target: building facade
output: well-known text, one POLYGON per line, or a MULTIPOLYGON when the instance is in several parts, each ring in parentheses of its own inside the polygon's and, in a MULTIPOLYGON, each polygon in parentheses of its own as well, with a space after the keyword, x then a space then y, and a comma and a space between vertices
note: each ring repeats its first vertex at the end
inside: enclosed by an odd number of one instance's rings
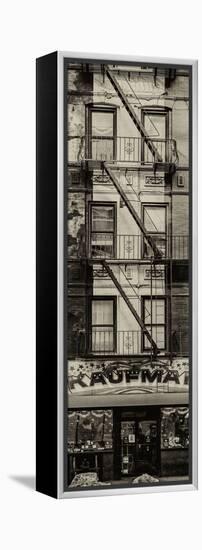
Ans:
POLYGON ((189 320, 190 316, 189 271, 190 237, 189 233, 190 183, 189 160, 190 74, 187 68, 138 65, 118 65, 73 63, 66 66, 67 121, 65 138, 67 206, 67 337, 68 447, 66 464, 68 485, 129 484, 145 478, 152 481, 189 480, 190 473, 189 454, 190 425, 189 420, 189 320))

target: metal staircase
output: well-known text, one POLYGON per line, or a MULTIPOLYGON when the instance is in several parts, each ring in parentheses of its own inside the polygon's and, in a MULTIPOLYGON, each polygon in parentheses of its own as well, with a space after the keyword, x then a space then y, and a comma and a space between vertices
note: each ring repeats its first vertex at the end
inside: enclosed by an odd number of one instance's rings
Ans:
POLYGON ((161 254, 161 253, 157 247, 153 238, 148 233, 141 219, 134 208, 122 187, 119 181, 114 172, 113 168, 106 163, 104 163, 104 168, 107 174, 110 178, 115 188, 121 197, 127 207, 133 218, 137 224, 148 243, 150 247, 151 247, 154 253, 154 257, 160 259, 162 255, 161 254))
POLYGON ((121 100, 129 115, 133 121, 145 143, 146 143, 154 158, 154 162, 162 162, 162 159, 157 149, 154 144, 151 140, 144 126, 138 117, 133 108, 131 104, 128 100, 116 77, 107 65, 105 71, 107 76, 121 100))
POLYGON ((157 346, 150 333, 143 322, 141 318, 134 307, 131 301, 124 290, 122 286, 119 282, 113 271, 113 270, 110 266, 110 262, 106 260, 102 260, 102 264, 107 273, 110 277, 122 297, 133 315, 150 343, 154 354, 154 356, 156 356, 158 352, 158 350, 157 346))

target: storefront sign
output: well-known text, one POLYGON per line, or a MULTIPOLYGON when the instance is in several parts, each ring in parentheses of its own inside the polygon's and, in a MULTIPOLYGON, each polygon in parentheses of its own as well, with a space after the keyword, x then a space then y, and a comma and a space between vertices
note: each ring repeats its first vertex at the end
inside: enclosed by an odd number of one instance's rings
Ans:
POLYGON ((156 361, 151 364, 148 360, 140 362, 124 361, 105 362, 101 361, 89 362, 91 361, 69 361, 68 368, 68 389, 71 394, 87 395, 118 394, 148 393, 158 392, 156 393, 176 392, 180 393, 184 392, 188 392, 189 376, 188 359, 185 358, 177 360, 173 360, 172 364, 165 360, 156 361))

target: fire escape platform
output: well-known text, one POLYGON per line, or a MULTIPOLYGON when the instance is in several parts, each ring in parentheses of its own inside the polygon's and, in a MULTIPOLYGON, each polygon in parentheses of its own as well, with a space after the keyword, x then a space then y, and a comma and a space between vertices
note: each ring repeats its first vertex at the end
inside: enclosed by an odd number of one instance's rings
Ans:
MULTIPOLYGON (((127 258, 123 259, 110 258, 105 258, 106 261, 110 262, 110 264, 115 265, 144 265, 148 266, 155 265, 167 265, 171 260, 173 264, 174 263, 178 263, 182 265, 186 265, 187 264, 189 260, 187 259, 175 259, 167 257, 168 258, 152 258, 151 262, 151 258, 145 259, 146 258, 134 259, 127 258)), ((102 264, 103 260, 103 258, 89 258, 87 262, 91 265, 97 265, 102 264)), ((76 261, 74 260, 72 259, 72 261, 76 261)))

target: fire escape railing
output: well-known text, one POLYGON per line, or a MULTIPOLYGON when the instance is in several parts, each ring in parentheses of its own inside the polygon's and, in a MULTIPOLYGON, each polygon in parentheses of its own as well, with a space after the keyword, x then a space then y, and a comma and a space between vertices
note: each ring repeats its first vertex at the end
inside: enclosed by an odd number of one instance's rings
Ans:
MULTIPOLYGON (((113 236, 112 234, 93 232, 91 232, 91 237, 89 249, 89 256, 93 259, 109 259, 126 260, 151 259, 153 256, 152 248, 147 246, 142 235, 132 235, 126 234, 113 236)), ((172 259, 187 260, 189 256, 189 236, 183 235, 165 236, 167 235, 157 233, 155 238, 158 242, 158 245, 161 249, 162 259, 170 259, 172 249, 172 259)))
POLYGON ((76 136, 69 136, 68 141, 69 145, 68 150, 68 160, 74 162, 79 162, 84 160, 116 162, 131 163, 146 165, 155 164, 153 163, 163 164, 165 163, 172 164, 176 163, 177 151, 176 141, 173 139, 163 139, 149 138, 149 142, 156 146, 154 150, 149 149, 148 140, 144 137, 117 136, 113 138, 97 136, 76 136))
MULTIPOLYGON (((125 260, 129 262, 133 260, 146 260, 153 258, 153 252, 151 248, 146 245, 143 235, 132 235, 126 234, 120 235, 116 235, 105 233, 91 232, 88 252, 85 250, 83 241, 79 244, 79 238, 74 244, 70 243, 68 254, 69 259, 78 258, 76 259, 88 258, 95 260, 109 259, 118 260, 125 260)), ((171 251, 172 251, 172 260, 189 260, 189 235, 179 235, 167 236, 164 234, 156 234, 156 239, 161 250, 162 254, 161 259, 164 260, 171 259, 171 251)))
MULTIPOLYGON (((81 329, 71 331, 67 341, 69 355, 81 357, 85 356, 88 354, 97 355, 95 354, 106 355, 124 355, 130 356, 145 354, 150 354, 151 352, 148 341, 148 349, 143 349, 143 340, 144 332, 141 330, 117 330, 115 334, 114 334, 112 329, 101 330, 92 328, 92 330, 81 329)), ((166 352, 172 349, 173 356, 185 356, 188 352, 188 336, 189 332, 188 327, 184 327, 177 330, 171 330, 171 337, 166 352)), ((152 327, 154 338, 156 338, 158 328, 152 327)), ((163 354, 166 351, 160 350, 163 354)))

